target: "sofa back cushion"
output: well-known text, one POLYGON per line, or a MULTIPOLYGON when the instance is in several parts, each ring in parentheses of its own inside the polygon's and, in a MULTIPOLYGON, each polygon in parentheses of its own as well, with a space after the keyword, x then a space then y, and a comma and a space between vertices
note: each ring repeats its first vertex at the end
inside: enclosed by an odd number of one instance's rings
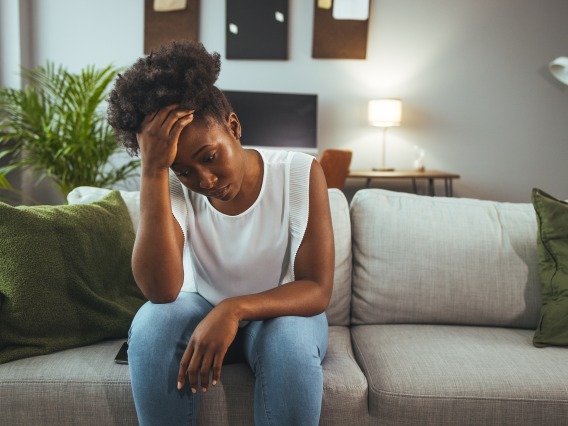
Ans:
POLYGON ((438 198, 373 189, 357 191, 352 201, 351 214, 353 241, 353 275, 352 324, 417 323, 481 325, 534 328, 538 321, 541 301, 538 277, 537 230, 535 213, 531 204, 517 204, 468 199, 438 198))
POLYGON ((329 189, 328 191, 331 211, 335 245, 335 262, 334 285, 333 291, 330 303, 326 311, 326 314, 330 325, 341 325, 345 326, 349 325, 350 321, 351 289, 352 265, 351 244, 351 227, 349 209, 347 201, 343 192, 338 189, 329 189))

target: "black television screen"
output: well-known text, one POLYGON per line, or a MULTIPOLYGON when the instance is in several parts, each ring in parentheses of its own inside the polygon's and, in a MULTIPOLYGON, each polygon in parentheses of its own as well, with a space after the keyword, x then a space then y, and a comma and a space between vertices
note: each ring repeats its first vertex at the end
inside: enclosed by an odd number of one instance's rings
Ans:
POLYGON ((299 94, 255 92, 223 90, 239 119, 242 129, 241 143, 245 146, 268 147, 276 147, 301 150, 311 152, 316 152, 317 142, 317 94, 299 94))

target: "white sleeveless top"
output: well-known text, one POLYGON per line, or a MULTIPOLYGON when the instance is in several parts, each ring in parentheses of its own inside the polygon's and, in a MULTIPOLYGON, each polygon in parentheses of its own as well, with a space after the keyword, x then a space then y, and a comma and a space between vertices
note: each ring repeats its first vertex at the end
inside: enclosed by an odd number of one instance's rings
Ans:
POLYGON ((305 232, 308 219, 310 170, 313 157, 303 153, 271 150, 258 150, 262 158, 264 169, 263 180, 259 196, 252 206, 242 213, 235 216, 223 214, 213 207, 206 196, 192 192, 180 182, 174 174, 170 174, 170 193, 173 213, 183 232, 185 241, 183 254, 184 280, 182 291, 197 292, 214 306, 228 297, 257 293, 294 280, 294 261, 305 232))

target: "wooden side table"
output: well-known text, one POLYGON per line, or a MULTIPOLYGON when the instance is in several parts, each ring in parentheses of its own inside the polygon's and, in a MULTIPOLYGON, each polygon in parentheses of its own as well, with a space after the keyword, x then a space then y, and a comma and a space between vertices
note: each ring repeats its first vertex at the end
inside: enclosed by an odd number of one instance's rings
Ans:
POLYGON ((461 175, 435 170, 427 170, 423 171, 411 170, 379 171, 369 169, 367 170, 356 170, 350 171, 348 178, 362 178, 366 179, 366 188, 370 187, 371 181, 374 179, 407 179, 411 180, 413 188, 413 192, 417 194, 417 180, 422 179, 428 180, 429 195, 435 196, 435 180, 444 180, 445 194, 447 196, 453 196, 453 179, 459 179, 461 175))

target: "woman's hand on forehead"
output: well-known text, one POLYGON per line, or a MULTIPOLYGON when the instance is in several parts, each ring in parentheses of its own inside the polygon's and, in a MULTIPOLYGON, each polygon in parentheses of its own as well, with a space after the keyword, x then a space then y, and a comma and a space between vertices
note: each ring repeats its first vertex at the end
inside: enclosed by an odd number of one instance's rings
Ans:
POLYGON ((146 167, 152 169, 168 169, 174 161, 177 153, 177 145, 180 135, 184 128, 192 122, 194 117, 194 110, 180 109, 178 104, 173 104, 151 113, 146 116, 142 122, 140 131, 137 135, 138 143, 140 147, 140 153, 142 160, 142 168, 146 167))

